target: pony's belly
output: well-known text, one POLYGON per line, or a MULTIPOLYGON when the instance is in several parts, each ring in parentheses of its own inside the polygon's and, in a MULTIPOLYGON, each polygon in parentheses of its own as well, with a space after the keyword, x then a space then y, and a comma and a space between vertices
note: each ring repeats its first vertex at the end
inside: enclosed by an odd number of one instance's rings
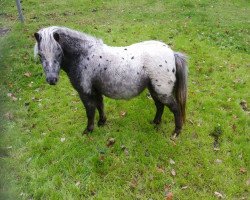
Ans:
POLYGON ((113 99, 130 99, 138 95, 147 87, 148 81, 143 81, 139 83, 137 82, 130 84, 128 82, 124 83, 115 83, 103 84, 102 87, 102 94, 106 96, 113 99))

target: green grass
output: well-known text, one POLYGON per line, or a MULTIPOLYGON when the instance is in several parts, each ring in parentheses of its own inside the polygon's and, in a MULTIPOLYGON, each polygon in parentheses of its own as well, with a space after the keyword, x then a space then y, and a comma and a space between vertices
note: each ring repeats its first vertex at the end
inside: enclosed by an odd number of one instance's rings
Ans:
POLYGON ((249 112, 242 109, 239 103, 243 100, 250 104, 249 88, 250 38, 249 30, 250 6, 249 2, 244 0, 234 1, 214 1, 210 0, 176 1, 115 1, 45 0, 41 1, 27 0, 22 2, 25 18, 25 25, 13 21, 18 17, 14 1, 0 0, 0 27, 6 27, 11 29, 9 33, 0 39, 1 120, 0 159, 1 168, 0 175, 0 199, 7 199, 164 199, 167 193, 172 192, 175 199, 217 199, 213 192, 219 192, 227 199, 249 198, 249 186, 247 182, 250 178, 249 112), (80 135, 86 126, 86 115, 78 96, 71 86, 65 73, 61 73, 59 84, 53 88, 46 84, 41 65, 33 59, 34 32, 45 26, 60 25, 76 29, 100 37, 109 45, 127 45, 137 42, 151 39, 162 40, 171 45, 174 50, 189 54, 189 90, 187 116, 187 121, 181 136, 175 143, 168 139, 174 127, 173 115, 165 108, 163 122, 157 129, 148 122, 153 119, 155 110, 154 103, 147 96, 147 90, 136 98, 129 101, 117 101, 105 98, 106 111, 108 119, 107 125, 101 128, 97 127, 89 137, 80 135), (214 139, 209 135, 219 126, 222 132, 219 151, 214 151, 213 146, 214 139), (107 140, 111 137, 115 138, 115 144, 111 147, 107 147, 107 140), (8 92, 14 94, 17 100, 7 96, 8 92), (23 75, 27 72, 31 72, 31 78, 23 75), (176 171, 176 176, 171 175, 172 168, 176 171), (175 160, 175 164, 170 164, 169 159, 175 160), (119 115, 123 111, 127 112, 125 116, 119 115), (60 138, 66 138, 63 143, 60 138), (216 159, 222 160, 217 164, 216 159))

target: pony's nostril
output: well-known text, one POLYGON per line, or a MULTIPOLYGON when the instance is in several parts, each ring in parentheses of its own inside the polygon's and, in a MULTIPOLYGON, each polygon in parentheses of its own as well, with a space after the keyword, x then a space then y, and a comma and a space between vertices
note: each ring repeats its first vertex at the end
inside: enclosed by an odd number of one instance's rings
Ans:
POLYGON ((50 77, 46 78, 46 81, 51 85, 55 85, 58 80, 58 78, 56 77, 50 77))

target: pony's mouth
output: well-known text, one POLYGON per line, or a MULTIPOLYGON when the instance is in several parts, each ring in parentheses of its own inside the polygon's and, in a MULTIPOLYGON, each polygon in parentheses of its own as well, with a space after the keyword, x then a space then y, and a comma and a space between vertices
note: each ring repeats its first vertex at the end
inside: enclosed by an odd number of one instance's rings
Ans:
POLYGON ((51 78, 46 78, 46 81, 51 85, 56 85, 56 84, 58 80, 58 78, 54 77, 49 77, 51 78))

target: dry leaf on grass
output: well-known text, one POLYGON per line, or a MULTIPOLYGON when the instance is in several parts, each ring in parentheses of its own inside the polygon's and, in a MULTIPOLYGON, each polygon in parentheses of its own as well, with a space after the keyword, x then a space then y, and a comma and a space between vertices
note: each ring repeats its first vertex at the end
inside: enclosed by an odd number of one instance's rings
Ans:
POLYGON ((218 159, 217 160, 216 158, 215 163, 221 164, 222 162, 222 160, 218 159))
POLYGON ((183 190, 188 189, 188 186, 184 186, 180 188, 183 190))
POLYGON ((80 185, 80 181, 79 181, 77 182, 76 182, 75 186, 79 187, 78 186, 80 185))
POLYGON ((242 167, 240 169, 241 174, 242 173, 246 173, 247 172, 246 168, 242 167))
POLYGON ((217 198, 222 199, 225 197, 220 193, 216 191, 215 190, 214 194, 217 198))
POLYGON ((176 172, 173 168, 171 171, 171 175, 174 176, 176 176, 176 172))
POLYGON ((161 166, 157 166, 156 170, 161 173, 164 173, 165 171, 163 167, 161 166))
POLYGON ((8 120, 13 120, 14 118, 13 114, 9 112, 8 112, 4 114, 4 117, 8 120))
POLYGON ((107 141, 107 146, 110 147, 114 145, 115 141, 115 139, 113 138, 109 138, 107 141))
POLYGON ((28 72, 24 73, 24 76, 29 77, 31 77, 32 73, 31 75, 31 72, 28 72))
POLYGON ((247 111, 248 107, 247 109, 247 102, 244 100, 243 99, 240 103, 241 106, 244 111, 247 111))
POLYGON ((10 97, 13 101, 17 101, 17 97, 13 94, 12 93, 8 93, 7 96, 10 97))
POLYGON ((124 117, 126 115, 126 111, 121 111, 120 114, 121 117, 124 117))
POLYGON ((174 193, 170 192, 167 194, 165 199, 168 200, 173 200, 173 194, 174 193))
POLYGON ((173 165, 175 164, 175 161, 170 158, 169 163, 173 165))

